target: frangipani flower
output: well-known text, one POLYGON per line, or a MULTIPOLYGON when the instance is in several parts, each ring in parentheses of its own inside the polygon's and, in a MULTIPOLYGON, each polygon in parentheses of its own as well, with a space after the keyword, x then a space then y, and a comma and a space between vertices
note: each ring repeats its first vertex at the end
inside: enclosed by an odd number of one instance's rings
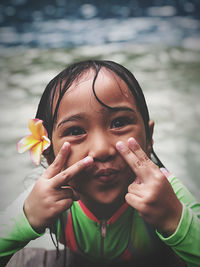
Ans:
POLYGON ((30 153, 32 161, 37 165, 39 165, 41 160, 41 156, 44 150, 45 150, 49 147, 51 142, 48 137, 47 132, 44 126, 43 125, 43 121, 38 119, 30 119, 28 125, 30 130, 32 134, 28 135, 27 135, 20 140, 17 144, 17 152, 22 153, 30 149, 30 153))

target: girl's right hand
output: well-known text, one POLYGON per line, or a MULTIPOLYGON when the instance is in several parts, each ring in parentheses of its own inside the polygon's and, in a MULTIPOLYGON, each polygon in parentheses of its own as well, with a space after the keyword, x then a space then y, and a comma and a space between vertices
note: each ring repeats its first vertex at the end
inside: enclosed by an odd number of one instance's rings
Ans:
POLYGON ((66 141, 61 148, 58 154, 53 162, 39 178, 36 182, 32 190, 27 198, 24 203, 24 212, 30 224, 35 231, 39 233, 43 232, 63 211, 71 207, 73 200, 80 199, 75 189, 67 184, 72 180, 83 170, 92 165, 93 159, 89 156, 77 162, 63 171, 61 170, 63 169, 70 151, 70 144, 66 141))

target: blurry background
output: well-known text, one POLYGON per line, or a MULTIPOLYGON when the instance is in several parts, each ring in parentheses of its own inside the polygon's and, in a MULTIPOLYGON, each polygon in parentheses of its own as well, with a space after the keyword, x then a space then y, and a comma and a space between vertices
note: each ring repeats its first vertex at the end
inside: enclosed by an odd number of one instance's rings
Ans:
POLYGON ((47 83, 66 66, 75 61, 86 58, 94 58, 114 60, 124 65, 134 73, 144 91, 149 107, 151 117, 156 123, 154 139, 156 152, 169 170, 177 175, 196 197, 200 200, 200 88, 200 2, 196 0, 104 0, 99 1, 89 0, 1 0, 0 7, 0 122, 1 126, 0 137, 0 210, 9 204, 26 188, 28 183, 37 178, 38 174, 42 172, 42 168, 36 168, 30 160, 29 153, 21 154, 16 153, 16 143, 20 138, 29 133, 27 125, 28 119, 34 117, 40 97, 47 83))

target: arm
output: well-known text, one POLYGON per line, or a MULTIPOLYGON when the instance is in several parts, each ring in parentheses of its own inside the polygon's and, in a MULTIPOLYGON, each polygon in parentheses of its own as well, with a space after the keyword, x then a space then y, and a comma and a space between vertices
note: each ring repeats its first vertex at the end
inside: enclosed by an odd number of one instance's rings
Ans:
POLYGON ((25 192, 21 194, 13 204, 8 207, 5 211, 1 212, 0 213, 0 254, 1 260, 2 262, 2 257, 6 257, 13 254, 22 248, 31 240, 35 239, 41 235, 35 232, 31 227, 23 211, 23 206, 24 200, 26 197, 29 191, 25 191, 25 192))
POLYGON ((10 207, 4 212, 0 213, 0 257, 2 257, 13 254, 25 246, 29 241, 41 236, 45 231, 45 229, 51 225, 60 215, 72 205, 74 199, 77 199, 77 194, 72 186, 68 186, 68 182, 72 182, 78 173, 92 164, 94 160, 90 157, 87 157, 74 164, 66 169, 63 168, 66 162, 66 158, 69 153, 70 149, 69 143, 65 143, 61 148, 54 161, 37 180, 30 192, 25 193, 10 207))
POLYGON ((183 206, 182 214, 181 219, 177 228, 175 232, 171 235, 167 237, 163 236, 161 233, 157 232, 158 235, 163 242, 172 247, 176 254, 177 254, 188 263, 188 266, 193 267, 200 266, 200 203, 197 203, 195 199, 187 189, 177 178, 170 175, 167 175, 170 183, 172 186, 176 195, 181 202, 183 206))
POLYGON ((132 138, 130 138, 127 145, 121 142, 116 143, 116 147, 133 171, 136 177, 132 184, 129 185, 128 192, 125 198, 128 204, 137 210, 142 218, 149 224, 156 229, 159 236, 167 245, 171 246, 178 255, 191 267, 195 267, 200 266, 200 204, 197 203, 187 189, 175 178, 168 180, 166 176, 161 171, 147 156, 136 141, 132 138))

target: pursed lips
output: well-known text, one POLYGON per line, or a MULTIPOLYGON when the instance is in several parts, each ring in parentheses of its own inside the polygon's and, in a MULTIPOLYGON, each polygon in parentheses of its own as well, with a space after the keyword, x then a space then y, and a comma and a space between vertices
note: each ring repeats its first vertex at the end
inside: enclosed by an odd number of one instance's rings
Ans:
POLYGON ((93 175, 97 177, 102 176, 109 176, 115 174, 116 174, 120 171, 119 170, 110 168, 105 168, 107 169, 101 169, 97 171, 97 172, 93 175))
POLYGON ((104 169, 100 169, 95 172, 94 177, 99 181, 103 183, 111 183, 115 182, 117 177, 119 173, 119 170, 117 169, 110 168, 106 168, 104 169))

